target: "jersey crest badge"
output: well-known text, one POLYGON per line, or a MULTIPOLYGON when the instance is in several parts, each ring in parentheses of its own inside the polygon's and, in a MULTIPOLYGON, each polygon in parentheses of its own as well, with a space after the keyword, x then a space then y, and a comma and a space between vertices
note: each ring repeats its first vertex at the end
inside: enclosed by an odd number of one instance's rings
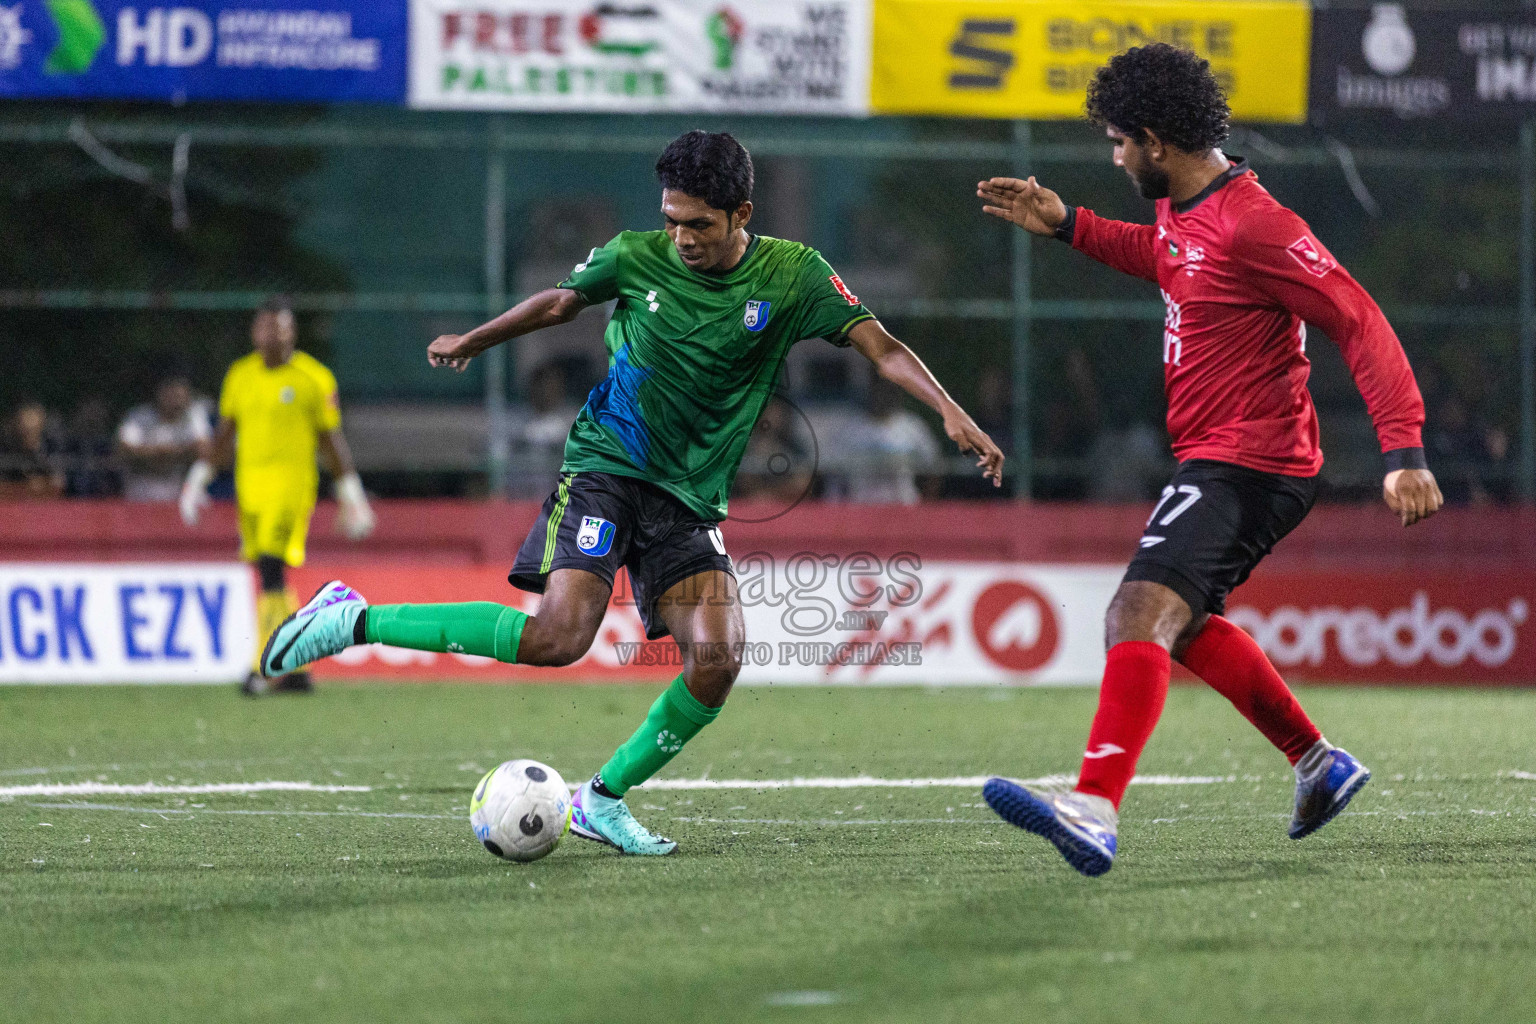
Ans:
POLYGON ((1167 243, 1168 254, 1172 257, 1177 258, 1180 252, 1178 244, 1170 238, 1167 243))
POLYGON ((770 301, 750 300, 746 302, 743 320, 744 325, 748 331, 757 332, 762 330, 767 325, 770 307, 770 301))
POLYGON ((1287 246, 1288 253, 1309 273, 1317 277, 1323 277, 1337 267, 1337 262, 1324 253, 1318 245, 1306 234, 1287 246))
POLYGON ((593 516, 583 516, 577 539, 577 547, 585 554, 595 557, 606 555, 611 549, 615 533, 614 523, 602 518, 593 516))
POLYGON ((279 397, 280 404, 291 404, 295 401, 296 395, 295 389, 291 386, 285 386, 280 390, 279 397))

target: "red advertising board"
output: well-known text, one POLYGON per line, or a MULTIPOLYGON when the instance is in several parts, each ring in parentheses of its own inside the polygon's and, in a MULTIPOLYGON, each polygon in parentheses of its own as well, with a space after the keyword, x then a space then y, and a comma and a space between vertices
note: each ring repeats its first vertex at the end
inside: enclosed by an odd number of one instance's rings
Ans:
POLYGON ((1262 568, 1229 601, 1228 617, 1253 634, 1287 679, 1356 682, 1465 682, 1536 683, 1536 627, 1529 618, 1536 601, 1536 578, 1528 573, 1366 572, 1267 573, 1262 568))
MULTIPOLYGON (((967 562, 928 562, 915 573, 921 584, 912 600, 884 598, 867 605, 847 601, 831 574, 817 586, 746 608, 749 644, 757 653, 744 659, 743 682, 859 684, 922 683, 979 684, 1096 683, 1102 671, 1102 616, 1119 578, 1120 567, 967 562), (818 602, 828 607, 815 634, 794 628, 818 602)), ((1229 601, 1228 617, 1253 634, 1285 676, 1298 682, 1536 684, 1536 626, 1529 618, 1536 601, 1536 579, 1526 574, 1416 573, 1397 571, 1261 571, 1229 601)), ((622 580, 592 651, 572 668, 544 669, 500 665, 485 658, 363 647, 318 667, 323 676, 369 678, 609 681, 670 678, 678 669, 670 639, 647 644, 622 580)), ((494 600, 533 611, 538 599, 508 586, 500 569, 405 566, 350 569, 345 578, 375 602, 494 600)), ((307 571, 296 574, 301 587, 318 586, 323 574, 307 571)))

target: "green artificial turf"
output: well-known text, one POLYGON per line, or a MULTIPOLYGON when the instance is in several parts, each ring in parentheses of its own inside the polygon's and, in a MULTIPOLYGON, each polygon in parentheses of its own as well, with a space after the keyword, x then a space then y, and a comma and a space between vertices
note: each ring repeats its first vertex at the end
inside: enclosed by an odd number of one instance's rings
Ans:
MULTIPOLYGON (((633 791, 636 815, 682 844, 671 859, 632 860, 572 837, 535 865, 500 863, 477 845, 465 819, 471 786, 500 759, 534 756, 580 782, 642 718, 655 687, 327 686, 314 696, 244 701, 230 691, 199 688, 0 688, 0 787, 87 781, 169 784, 277 780, 368 786, 370 792, 163 796, 0 796, 0 1019, 8 1021, 1299 1021, 1511 1021, 1536 1010, 1536 781, 1512 773, 1536 771, 1536 691, 1310 689, 1301 696, 1328 734, 1376 772, 1348 814, 1301 843, 1285 838, 1292 786, 1285 761, 1213 692, 1176 687, 1141 771, 1223 779, 1216 783, 1133 787, 1122 809, 1121 858, 1102 880, 1080 878, 1042 841, 997 822, 973 788, 633 791)), ((1096 696, 1092 690, 746 688, 664 774, 672 778, 1033 776, 1074 769, 1096 696)))

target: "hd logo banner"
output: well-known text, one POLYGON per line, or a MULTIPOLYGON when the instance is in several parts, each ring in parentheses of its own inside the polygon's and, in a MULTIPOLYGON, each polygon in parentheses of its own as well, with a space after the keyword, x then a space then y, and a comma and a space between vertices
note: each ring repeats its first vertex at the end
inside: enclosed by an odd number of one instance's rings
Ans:
POLYGON ((567 0, 411 0, 410 103, 420 108, 593 111, 723 111, 823 115, 861 115, 868 112, 869 0, 646 0, 642 2, 571 2, 567 0))
POLYGON ((1210 61, 1238 120, 1300 122, 1306 117, 1311 10, 1306 3, 1277 0, 1270 2, 1066 2, 1062 0, 875 0, 871 107, 877 113, 1048 119, 1080 117, 1086 88, 1096 69, 1117 53, 1152 41, 1189 48, 1210 61))
POLYGON ((237 564, 136 564, 0 563, 0 683, 114 683, 137 682, 226 683, 241 680, 250 669, 255 645, 254 591, 250 568, 237 564))
POLYGON ((0 0, 0 97, 23 98, 59 97, 162 100, 236 100, 400 103, 405 96, 407 10, 403 1, 325 0, 310 5, 296 0, 183 0, 179 3, 125 3, 118 0, 0 0))

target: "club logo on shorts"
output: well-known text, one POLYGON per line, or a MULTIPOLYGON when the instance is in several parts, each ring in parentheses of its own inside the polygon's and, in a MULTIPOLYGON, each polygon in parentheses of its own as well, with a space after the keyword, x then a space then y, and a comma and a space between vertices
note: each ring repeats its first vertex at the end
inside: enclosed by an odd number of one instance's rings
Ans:
POLYGON ((743 322, 747 330, 754 332, 761 331, 766 325, 768 321, 770 301, 750 300, 746 302, 743 322))
POLYGON ((595 557, 606 555, 611 549, 615 532, 614 524, 603 518, 592 516, 583 516, 577 539, 577 546, 585 554, 595 557))

